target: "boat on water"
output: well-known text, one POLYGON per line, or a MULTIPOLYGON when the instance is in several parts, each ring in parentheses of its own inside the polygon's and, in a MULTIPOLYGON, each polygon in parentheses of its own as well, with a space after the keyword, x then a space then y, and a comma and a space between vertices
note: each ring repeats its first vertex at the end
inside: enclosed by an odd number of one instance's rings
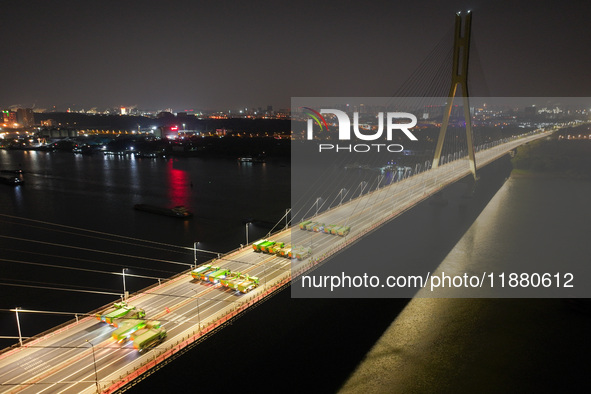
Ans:
POLYGON ((238 158, 238 162, 247 163, 265 163, 265 161, 266 161, 264 157, 254 157, 249 156, 245 157, 240 157, 238 158))
POLYGON ((135 153, 135 157, 140 158, 154 158, 161 157, 163 156, 162 152, 156 151, 139 151, 135 153))
POLYGON ((134 209, 138 210, 157 214, 184 219, 192 217, 193 215, 186 207, 182 206, 177 206, 173 208, 167 208, 145 204, 135 204, 134 209))
POLYGON ((20 177, 12 176, 0 176, 0 183, 7 184, 7 185, 16 186, 21 185, 25 182, 20 177))

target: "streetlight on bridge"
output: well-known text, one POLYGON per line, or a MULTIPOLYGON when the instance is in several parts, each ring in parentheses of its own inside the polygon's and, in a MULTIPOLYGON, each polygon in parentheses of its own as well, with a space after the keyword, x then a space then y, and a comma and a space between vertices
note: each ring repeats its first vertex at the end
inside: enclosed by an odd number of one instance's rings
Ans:
POLYGON ((196 241, 194 243, 194 260, 195 270, 197 267, 197 244, 200 242, 196 241))
POLYGON ((123 281, 124 299, 125 300, 127 300, 128 296, 128 293, 126 289, 125 272, 127 269, 128 268, 123 268, 122 273, 123 281))
POLYGON ((19 341, 21 348, 23 344, 22 340, 22 336, 21 332, 20 323, 19 319, 18 310, 22 308, 16 306, 15 311, 17 323, 18 332, 19 336, 19 341))
POLYGON ((94 346, 87 338, 86 342, 90 344, 92 348, 93 359, 94 365, 95 377, 95 381, 97 392, 97 393, 101 393, 100 392, 98 381, 98 377, 96 363, 95 352, 94 350, 94 346))
POLYGON ((246 240, 246 245, 245 243, 246 247, 249 243, 248 236, 249 224, 251 224, 250 220, 249 222, 248 220, 245 224, 246 240))

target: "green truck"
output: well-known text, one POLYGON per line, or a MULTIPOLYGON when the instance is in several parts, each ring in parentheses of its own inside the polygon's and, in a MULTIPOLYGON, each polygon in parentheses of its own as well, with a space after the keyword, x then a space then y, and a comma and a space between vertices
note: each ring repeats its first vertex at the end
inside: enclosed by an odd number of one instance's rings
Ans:
POLYGON ((268 240, 266 239, 262 239, 258 241, 257 241, 252 244, 253 250, 256 252, 261 251, 260 246, 264 243, 268 242, 268 240))
POLYGON ((318 222, 312 227, 312 231, 317 232, 323 232, 325 224, 323 223, 318 222))
POLYGON ((166 330, 162 327, 158 321, 157 321, 147 323, 145 328, 140 330, 136 331, 132 337, 133 347, 140 352, 148 349, 156 345, 161 342, 166 338, 167 334, 166 330))
POLYGON ((289 253, 289 257, 293 259, 293 258, 297 258, 298 260, 302 260, 310 256, 311 254, 311 249, 309 248, 304 247, 300 246, 301 247, 293 247, 289 253))
POLYGON ((301 247, 296 253, 295 257, 299 260, 303 260, 310 256, 311 254, 311 249, 309 248, 301 247))
POLYGON ((308 231, 313 231, 314 226, 318 225, 320 223, 315 222, 312 222, 308 223, 305 227, 305 229, 308 231))
POLYGON ((216 271, 208 275, 208 280, 212 283, 216 284, 220 282, 220 280, 226 278, 231 272, 230 270, 222 268, 221 268, 216 271))
POLYGON ((108 314, 109 314, 126 306, 127 306, 126 302, 115 302, 112 307, 105 310, 100 313, 95 314, 95 317, 100 321, 104 321, 104 317, 108 314))
POLYGON ((268 253, 273 254, 277 254, 277 253, 283 246, 283 244, 278 242, 274 245, 268 248, 267 251, 268 253))
POLYGON ((278 254, 278 253, 285 245, 285 243, 283 242, 276 242, 274 245, 268 248, 267 249, 268 253, 274 254, 278 254))
POLYGON ((259 283, 259 278, 255 277, 252 277, 247 274, 238 273, 234 273, 232 277, 221 280, 222 285, 231 289, 246 293, 257 287, 259 283))
POLYGON ((124 318, 129 319, 141 319, 145 317, 145 312, 143 309, 129 306, 130 307, 123 308, 119 310, 114 312, 109 316, 105 317, 105 322, 115 327, 118 327, 119 321, 124 318))
POLYGON ((234 286, 237 286, 237 282, 238 284, 246 279, 246 275, 238 272, 235 272, 225 278, 220 280, 220 283, 225 287, 229 287, 234 289, 234 286))
POLYGON ((333 224, 334 225, 329 225, 324 227, 324 233, 329 234, 331 234, 333 229, 341 226, 337 225, 333 224))
POLYGON ((290 244, 287 245, 279 250, 277 253, 277 255, 288 258, 291 250, 292 249, 290 244))
POLYGON ((274 241, 269 241, 262 243, 260 246, 260 251, 265 252, 267 252, 269 248, 273 246, 276 242, 274 241))
POLYGON ((266 239, 262 240, 260 240, 253 243, 253 250, 256 252, 262 252, 275 254, 280 249, 284 247, 285 243, 283 242, 279 242, 266 239))
POLYGON ((193 277, 200 280, 202 280, 207 281, 210 275, 220 269, 220 267, 213 266, 211 265, 207 265, 205 270, 203 270, 198 273, 193 277))
POLYGON ((141 319, 126 319, 119 323, 118 327, 112 334, 113 339, 119 342, 125 341, 136 331, 145 327, 146 325, 146 321, 141 319))
POLYGON ((100 315, 100 320, 116 327, 117 327, 116 319, 128 318, 144 318, 145 314, 144 310, 136 307, 125 304, 120 308, 113 310, 111 309, 105 313, 100 315))
POLYGON ((258 287, 259 283, 259 278, 257 277, 250 277, 246 274, 246 280, 245 280, 237 285, 237 290, 241 292, 242 293, 246 293, 252 290, 257 287, 258 287))
POLYGON ((342 236, 346 236, 350 231, 350 226, 342 226, 337 229, 337 235, 342 236))
POLYGON ((210 265, 203 265, 201 266, 196 268, 196 269, 191 271, 191 274, 194 279, 200 279, 200 275, 204 272, 213 267, 210 265))
POLYGON ((331 233, 332 235, 336 235, 338 230, 341 226, 336 226, 331 229, 331 233))
POLYGON ((299 224, 299 228, 302 230, 306 230, 306 226, 311 223, 313 222, 309 220, 307 221, 302 222, 299 224))

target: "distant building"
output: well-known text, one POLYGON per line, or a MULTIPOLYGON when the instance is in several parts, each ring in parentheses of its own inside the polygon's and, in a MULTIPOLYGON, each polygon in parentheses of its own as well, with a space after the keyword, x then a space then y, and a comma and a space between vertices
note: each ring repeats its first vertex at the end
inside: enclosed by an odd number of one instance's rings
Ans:
POLYGON ((16 114, 17 123, 18 123, 23 127, 30 127, 34 125, 35 123, 33 110, 30 108, 18 108, 16 114))
POLYGON ((3 119, 3 123, 11 127, 16 123, 17 123, 17 120, 16 113, 12 111, 7 110, 3 110, 2 113, 3 119))
POLYGON ((52 119, 48 119, 46 120, 42 120, 41 122, 41 126, 50 127, 56 127, 58 124, 56 120, 52 119))
POLYGON ((154 136, 159 138, 176 139, 179 137, 179 127, 175 125, 173 126, 162 126, 155 129, 153 131, 154 136))

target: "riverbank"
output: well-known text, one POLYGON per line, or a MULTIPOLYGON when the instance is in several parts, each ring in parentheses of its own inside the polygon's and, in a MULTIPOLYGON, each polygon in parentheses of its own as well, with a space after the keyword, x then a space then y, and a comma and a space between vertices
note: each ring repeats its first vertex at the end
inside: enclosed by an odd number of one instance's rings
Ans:
POLYGON ((570 139, 564 138, 563 132, 550 138, 533 142, 519 147, 515 155, 512 159, 513 171, 511 175, 514 177, 531 177, 585 179, 591 179, 591 139, 570 139))

